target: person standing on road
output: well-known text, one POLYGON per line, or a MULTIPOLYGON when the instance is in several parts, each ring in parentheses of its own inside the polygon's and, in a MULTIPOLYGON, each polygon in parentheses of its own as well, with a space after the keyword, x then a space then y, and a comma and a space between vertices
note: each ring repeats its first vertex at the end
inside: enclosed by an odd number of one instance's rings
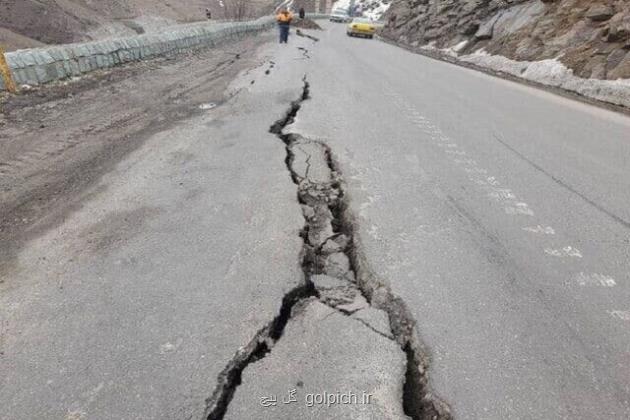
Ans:
POLYGON ((276 17, 280 33, 280 43, 288 43, 288 41, 290 26, 293 16, 287 9, 282 9, 276 17))
POLYGON ((299 10, 299 17, 300 19, 304 19, 305 17, 305 10, 302 6, 299 10))
POLYGON ((206 8, 205 11, 207 19, 209 20, 213 17, 212 16, 211 12, 209 8, 206 8))

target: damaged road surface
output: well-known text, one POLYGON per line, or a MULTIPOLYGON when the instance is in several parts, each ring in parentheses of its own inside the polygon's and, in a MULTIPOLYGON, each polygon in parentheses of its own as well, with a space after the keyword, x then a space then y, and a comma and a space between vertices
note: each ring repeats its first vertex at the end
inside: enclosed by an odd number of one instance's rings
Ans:
MULTIPOLYGON (((358 284, 383 283, 404 303, 403 317, 416 323, 413 330, 420 337, 412 342, 428 368, 426 394, 446 400, 454 419, 630 419, 630 179, 627 175, 630 161, 630 118, 402 50, 388 44, 347 37, 344 26, 324 23, 319 42, 309 47, 311 99, 304 101, 292 124, 284 128, 285 135, 322 143, 333 152, 336 171, 343 175, 345 213, 353 222, 352 250, 358 284)), ((313 153, 304 146, 294 156, 313 153)), ((298 163, 294 168, 304 171, 310 166, 298 163)))
POLYGON ((146 63, 146 69, 129 79, 103 78, 61 98, 42 91, 16 99, 1 130, 0 193, 4 199, 0 265, 0 419, 390 419, 630 419, 630 246, 630 198, 628 118, 433 60, 378 42, 346 37, 343 25, 323 24, 314 41, 306 30, 279 46, 272 32, 228 58, 215 51, 191 55, 181 62, 146 63))
MULTIPOLYGON (((294 59, 303 56, 298 49, 280 49, 274 44, 262 42, 243 55, 239 76, 217 93, 202 56, 141 74, 144 80, 168 80, 178 91, 160 98, 154 91, 143 93, 152 108, 169 101, 179 101, 176 111, 189 113, 175 119, 167 105, 160 109, 166 119, 139 134, 129 133, 130 125, 123 122, 97 128, 101 137, 108 137, 116 145, 134 141, 135 148, 121 158, 112 146, 103 148, 93 169, 105 166, 105 173, 77 192, 78 187, 54 189, 60 197, 46 208, 48 212, 58 211, 58 201, 72 204, 46 229, 32 228, 27 242, 14 241, 0 275, 0 418, 8 420, 40 418, 55 419, 199 419, 226 363, 276 316, 284 295, 304 284, 300 259, 303 220, 293 185, 286 173, 284 145, 268 130, 270 122, 282 115, 290 102, 301 92, 304 69, 294 59), (276 66, 270 76, 264 76, 264 63, 272 56, 276 66), (200 110, 198 105, 213 102, 220 105, 208 110, 200 110), (185 84, 188 80, 202 84, 197 88, 185 84)), ((101 111, 114 107, 121 96, 142 104, 143 92, 126 79, 121 82, 102 81, 96 89, 116 91, 117 95, 98 95, 90 89, 76 95, 69 108, 55 102, 56 126, 39 132, 39 143, 44 150, 58 146, 56 124, 73 127, 82 103, 86 113, 102 99, 101 111)), ((82 175, 67 153, 83 146, 98 147, 95 138, 83 135, 86 143, 56 151, 56 171, 68 170, 67 177, 82 175)), ((151 123, 156 116, 148 112, 134 115, 134 122, 151 123)), ((11 153, 25 165, 30 161, 19 156, 19 145, 12 144, 11 153)), ((8 121, 7 130, 27 130, 18 122, 8 121)))
MULTIPOLYGON (((159 92, 151 92, 149 109, 142 112, 142 89, 133 90, 134 80, 112 78, 77 93, 77 99, 37 96, 36 105, 25 105, 20 116, 34 109, 54 109, 55 126, 24 144, 57 151, 53 158, 67 161, 67 169, 39 158, 38 165, 53 164, 56 176, 45 185, 34 178, 18 190, 9 190, 11 216, 3 219, 11 235, 11 247, 3 247, 0 289, 0 419, 58 418, 77 419, 143 418, 149 419, 348 418, 418 419, 449 418, 448 407, 430 393, 426 371, 427 365, 411 317, 402 300, 371 276, 355 247, 353 215, 349 213, 344 180, 334 160, 334 152, 322 141, 284 133, 309 95, 308 72, 312 40, 299 38, 293 48, 268 44, 259 46, 221 96, 201 79, 198 93, 187 95, 184 81, 176 79, 182 66, 197 69, 194 62, 159 66, 146 76, 167 79, 176 87, 177 116, 153 126, 152 109, 168 115, 169 107, 160 108, 159 92), (98 141, 86 134, 91 154, 81 155, 84 145, 59 149, 58 128, 70 123, 82 105, 89 114, 93 100, 103 91, 119 92, 126 88, 135 105, 132 126, 119 121, 98 128, 98 141), (263 402, 289 393, 292 405, 272 406, 263 402), (37 196, 53 184, 56 197, 37 196), (29 207, 29 216, 20 219, 21 203, 29 207), (32 202, 47 204, 49 217, 32 202), (123 152, 116 145, 126 141, 131 143, 123 152), (82 176, 85 183, 65 182, 82 176)), ((26 173, 39 171, 33 154, 7 142, 8 158, 24 163, 26 173)), ((16 116, 6 128, 34 134, 16 116)), ((109 95, 101 96, 107 107, 116 107, 109 95)))
POLYGON ((405 419, 408 415, 415 419, 450 418, 447 406, 428 395, 416 338, 410 328, 414 323, 400 300, 394 299, 387 287, 373 282, 364 272, 355 269, 359 264, 353 242, 354 227, 351 216, 346 213, 348 204, 344 197, 342 176, 336 168, 331 151, 325 144, 293 134, 287 135, 282 130, 296 118, 302 102, 309 98, 309 85, 305 76, 303 92, 299 100, 293 102, 286 116, 272 125, 270 131, 285 143, 287 169, 298 190, 297 199, 301 205, 305 224, 301 234, 303 240, 302 261, 305 285, 285 296, 279 315, 244 351, 240 350, 222 373, 218 387, 209 402, 207 420, 256 418, 266 419, 314 417, 319 418, 362 418, 405 419), (278 405, 278 396, 284 400, 278 405), (358 271, 364 278, 357 278, 358 271))

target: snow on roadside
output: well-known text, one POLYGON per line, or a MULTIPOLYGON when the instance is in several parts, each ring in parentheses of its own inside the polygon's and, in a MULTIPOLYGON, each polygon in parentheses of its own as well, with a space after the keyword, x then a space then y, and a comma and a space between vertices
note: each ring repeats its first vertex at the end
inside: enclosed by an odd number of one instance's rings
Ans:
POLYGON ((445 48, 438 48, 434 46, 435 41, 430 42, 430 43, 420 47, 422 49, 430 51, 438 51, 449 56, 457 58, 459 57, 459 52, 465 48, 468 44, 469 40, 465 40, 453 46, 445 48))
MULTIPOLYGON (((590 98, 623 106, 630 107, 630 79, 606 80, 581 78, 574 75, 572 70, 568 68, 557 59, 549 59, 537 61, 518 61, 509 59, 503 56, 487 54, 483 49, 468 55, 458 56, 459 60, 508 74, 548 86, 558 87, 581 95, 590 98)), ((448 55, 457 56, 453 47, 448 55)))
POLYGON ((382 20, 381 19, 382 17, 389 8, 391 5, 391 3, 384 3, 380 1, 379 0, 378 5, 376 5, 373 9, 365 11, 364 12, 364 16, 365 16, 374 21, 382 20))
POLYGON ((333 11, 337 9, 342 9, 347 11, 349 9, 350 5, 350 0, 339 0, 335 2, 334 1, 332 8, 333 11))
MULTIPOLYGON (((355 6, 359 6, 362 11, 363 16, 374 21, 380 20, 384 13, 389 9, 391 2, 386 0, 355 0, 355 6)), ((350 7, 351 0, 338 0, 332 5, 332 10, 341 9, 348 10, 350 7)))
POLYGON ((434 41, 419 47, 419 49, 429 52, 437 52, 463 62, 470 63, 480 67, 509 74, 520 78, 547 86, 555 87, 579 94, 585 97, 630 108, 630 79, 605 80, 597 79, 586 79, 574 75, 572 70, 568 68, 556 58, 537 61, 516 61, 500 55, 492 55, 482 49, 467 55, 460 55, 459 52, 465 48, 469 41, 463 41, 453 46, 445 48, 437 48, 434 41))

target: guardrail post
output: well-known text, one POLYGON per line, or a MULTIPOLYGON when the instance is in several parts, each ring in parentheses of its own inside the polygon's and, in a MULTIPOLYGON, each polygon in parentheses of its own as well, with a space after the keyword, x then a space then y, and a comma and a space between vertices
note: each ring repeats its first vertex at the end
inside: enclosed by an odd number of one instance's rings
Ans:
POLYGON ((0 45, 0 72, 2 76, 6 90, 12 93, 17 93, 18 91, 17 87, 13 78, 12 74, 5 57, 5 51, 4 47, 0 45))

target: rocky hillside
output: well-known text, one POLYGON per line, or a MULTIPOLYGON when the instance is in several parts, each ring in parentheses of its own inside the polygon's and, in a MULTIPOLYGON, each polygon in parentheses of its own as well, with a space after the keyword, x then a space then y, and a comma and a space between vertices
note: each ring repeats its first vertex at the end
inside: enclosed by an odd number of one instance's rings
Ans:
POLYGON ((577 76, 585 78, 608 79, 630 78, 630 1, 626 0, 393 0, 393 4, 385 16, 386 24, 383 35, 391 40, 412 46, 430 45, 439 48, 449 48, 461 54, 471 53, 482 49, 487 53, 521 61, 535 61, 557 58, 577 76))
POLYGON ((0 42, 6 45, 9 50, 46 44, 75 42, 112 36, 121 36, 152 31, 175 23, 205 20, 205 8, 210 8, 215 18, 225 18, 225 10, 234 10, 238 4, 246 4, 247 15, 256 16, 271 11, 277 0, 53 0, 0 0, 0 42))
MULTIPOLYGON (((383 15, 389 8, 391 4, 391 0, 354 0, 354 6, 358 9, 355 11, 363 16, 376 21, 381 19, 383 15)), ((349 10, 351 2, 350 0, 338 0, 333 5, 332 9, 334 10, 338 9, 349 10)))

